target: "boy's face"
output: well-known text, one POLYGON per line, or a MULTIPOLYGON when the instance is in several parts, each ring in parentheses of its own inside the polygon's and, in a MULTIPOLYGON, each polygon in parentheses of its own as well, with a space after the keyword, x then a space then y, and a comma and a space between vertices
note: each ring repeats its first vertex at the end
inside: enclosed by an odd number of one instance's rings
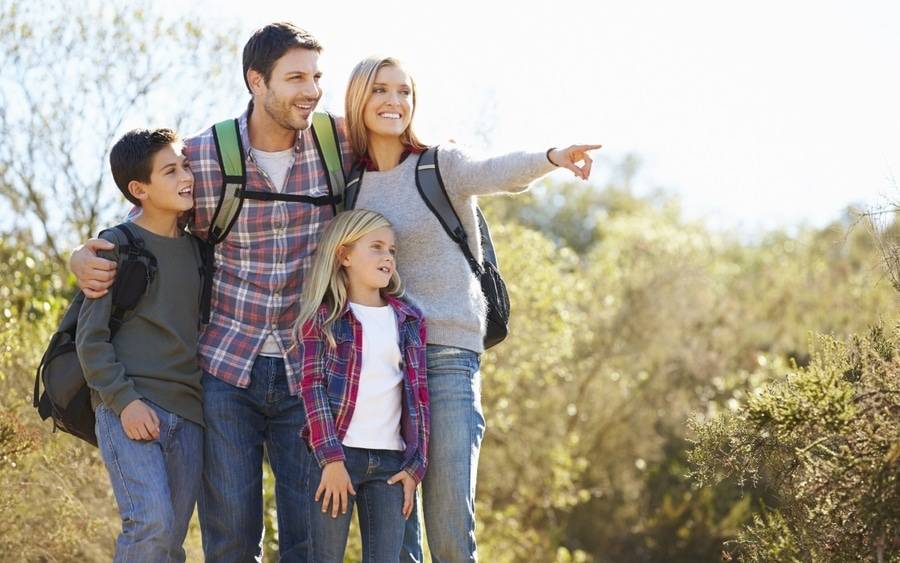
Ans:
POLYGON ((170 144, 160 150, 154 155, 149 183, 140 185, 143 189, 142 205, 163 211, 182 212, 193 208, 193 187, 194 179, 187 159, 182 153, 182 144, 170 144))

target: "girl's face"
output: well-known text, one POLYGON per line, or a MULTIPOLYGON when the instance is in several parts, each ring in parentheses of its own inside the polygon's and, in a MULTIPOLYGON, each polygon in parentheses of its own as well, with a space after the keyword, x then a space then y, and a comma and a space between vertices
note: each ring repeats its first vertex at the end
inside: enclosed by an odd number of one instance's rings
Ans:
POLYGON ((410 125, 413 110, 412 83, 409 77, 399 66, 386 66, 377 71, 376 76, 363 111, 363 121, 369 135, 377 135, 387 137, 399 137, 410 125))
POLYGON ((341 252, 341 265, 346 271, 349 279, 351 295, 369 291, 376 292, 388 285, 395 270, 395 240, 393 230, 388 227, 381 227, 365 235, 355 242, 352 247, 342 247, 341 252))

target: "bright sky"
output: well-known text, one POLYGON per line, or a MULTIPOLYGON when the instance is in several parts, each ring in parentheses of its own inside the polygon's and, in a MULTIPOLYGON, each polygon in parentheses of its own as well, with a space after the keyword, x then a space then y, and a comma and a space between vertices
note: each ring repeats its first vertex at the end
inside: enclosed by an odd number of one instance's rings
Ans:
MULTIPOLYGON (((521 2, 456 0, 437 2, 353 1, 209 2, 211 11, 241 20, 247 35, 260 24, 287 19, 316 34, 327 50, 322 59, 327 109, 342 113, 345 80, 356 61, 373 52, 402 58, 418 83, 417 129, 426 142, 443 142, 450 138, 496 152, 524 148, 538 149, 579 142, 604 144, 603 154, 615 160, 632 153, 643 161, 638 185, 645 190, 662 187, 679 194, 690 217, 703 217, 712 225, 750 230, 805 222, 819 225, 836 218, 850 202, 877 205, 885 196, 900 199, 900 122, 900 32, 900 2, 758 1, 753 2, 632 0, 628 2, 599 0, 521 2)), ((244 98, 237 98, 233 111, 240 111, 244 98)))

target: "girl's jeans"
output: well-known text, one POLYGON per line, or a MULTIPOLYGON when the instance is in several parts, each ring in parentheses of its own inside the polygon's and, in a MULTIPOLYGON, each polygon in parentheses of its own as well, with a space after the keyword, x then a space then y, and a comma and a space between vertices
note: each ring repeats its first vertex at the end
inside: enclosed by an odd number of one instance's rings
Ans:
POLYGON ((203 430, 201 426, 148 402, 155 411, 160 421, 160 435, 158 439, 138 442, 127 437, 117 414, 101 404, 96 411, 96 431, 100 452, 108 471, 122 521, 122 530, 117 539, 115 562, 185 562, 185 553, 182 546, 199 492, 203 462, 203 430))
MULTIPOLYGON (((428 388, 429 392, 431 425, 427 470, 422 485, 424 517, 429 549, 433 563, 473 561, 477 559, 475 532, 475 497, 477 470, 480 448, 485 429, 485 423, 481 406, 481 383, 479 355, 473 351, 447 346, 427 345, 428 388)), ((424 562, 421 547, 421 535, 415 511, 407 522, 403 553, 403 562, 424 562)))
POLYGON ((327 506, 327 512, 323 512, 323 501, 315 502, 315 494, 321 480, 322 470, 314 460, 309 462, 307 489, 310 499, 310 560, 319 563, 343 563, 354 504, 357 510, 363 550, 363 561, 367 563, 395 563, 399 561, 404 536, 405 522, 402 514, 403 496, 403 483, 387 484, 388 480, 402 469, 404 452, 396 451, 355 448, 344 446, 345 466, 357 495, 348 495, 349 506, 345 513, 338 512, 337 518, 332 517, 332 505, 327 506))

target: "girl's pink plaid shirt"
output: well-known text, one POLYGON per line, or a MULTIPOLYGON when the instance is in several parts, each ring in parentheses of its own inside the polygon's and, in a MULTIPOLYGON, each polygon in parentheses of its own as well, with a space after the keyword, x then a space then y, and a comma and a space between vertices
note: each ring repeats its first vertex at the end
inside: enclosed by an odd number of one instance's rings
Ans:
MULTIPOLYGON (((302 432, 321 468, 329 462, 345 460, 341 442, 352 418, 356 403, 362 357, 362 327, 348 305, 332 327, 336 342, 336 347, 329 346, 322 328, 327 312, 327 306, 323 305, 314 317, 303 326, 298 337, 302 366, 301 393, 308 421, 302 432)), ((401 435, 405 443, 404 469, 420 483, 425 474, 430 426, 429 404, 426 371, 426 326, 420 311, 412 305, 390 296, 387 301, 393 308, 397 319, 402 362, 400 367, 404 377, 401 422, 401 435)))

